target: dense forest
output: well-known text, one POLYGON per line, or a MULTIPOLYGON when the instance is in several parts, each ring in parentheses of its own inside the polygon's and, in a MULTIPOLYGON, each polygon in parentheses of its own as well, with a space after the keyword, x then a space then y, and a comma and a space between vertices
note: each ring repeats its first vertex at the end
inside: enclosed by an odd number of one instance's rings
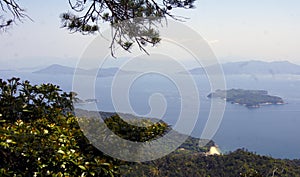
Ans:
POLYGON ((225 155, 206 156, 198 153, 183 153, 175 152, 163 158, 151 162, 135 164, 130 167, 130 172, 127 168, 122 174, 122 176, 165 176, 171 177, 176 176, 187 177, 185 176, 198 177, 202 176, 221 177, 234 177, 239 176, 246 177, 265 177, 269 176, 286 177, 295 177, 300 176, 299 160, 289 160, 275 159, 271 157, 263 156, 248 152, 244 149, 239 149, 235 151, 225 155))
MULTIPOLYGON (((58 86, 51 84, 32 85, 29 81, 21 82, 19 78, 13 78, 5 81, 0 78, 0 176, 171 176, 269 176, 300 176, 300 160, 283 160, 259 155, 240 149, 230 153, 222 155, 207 155, 206 153, 210 147, 215 145, 213 141, 209 141, 207 145, 203 147, 199 147, 199 139, 190 136, 177 150, 162 158, 155 160, 141 163, 124 161, 113 158, 105 154, 92 145, 90 141, 85 137, 79 125, 82 118, 74 115, 73 102, 75 94, 62 92, 58 86)), ((116 134, 125 139, 136 142, 147 142, 160 137, 169 131, 172 128, 164 122, 151 122, 151 119, 133 119, 130 121, 139 121, 146 125, 145 127, 137 127, 124 121, 117 115, 108 115, 100 124, 105 124, 116 134)), ((95 126, 98 120, 94 119, 88 119, 84 125, 92 127, 95 131, 99 130, 95 126)), ((103 131, 103 136, 99 138, 106 138, 103 131)))

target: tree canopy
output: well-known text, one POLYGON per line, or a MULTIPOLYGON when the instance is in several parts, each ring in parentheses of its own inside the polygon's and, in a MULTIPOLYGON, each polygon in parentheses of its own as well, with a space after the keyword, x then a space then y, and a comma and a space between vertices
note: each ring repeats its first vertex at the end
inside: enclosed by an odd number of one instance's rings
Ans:
POLYGON ((144 47, 147 44, 155 45, 160 42, 159 33, 153 26, 153 20, 158 21, 168 16, 176 19, 180 19, 170 13, 173 8, 182 8, 186 9, 193 8, 193 4, 195 0, 164 0, 160 1, 148 0, 115 0, 111 1, 107 0, 94 0, 90 1, 84 0, 69 0, 69 3, 75 14, 71 13, 63 13, 61 16, 63 24, 63 27, 73 32, 79 32, 83 34, 88 34, 93 33, 99 30, 101 22, 107 22, 113 26, 112 42, 110 47, 113 55, 113 50, 117 44, 126 50, 129 50, 134 43, 137 43, 140 49, 147 53, 144 47), (148 20, 144 20, 146 17, 148 20))
POLYGON ((118 176, 118 169, 120 165, 128 164, 105 154, 92 145, 81 130, 83 123, 95 132, 102 132, 96 135, 106 139, 106 132, 102 131, 102 127, 106 124, 120 137, 134 141, 141 141, 145 142, 163 135, 170 128, 167 124, 162 122, 158 123, 153 123, 144 119, 145 123, 151 124, 151 126, 137 129, 133 132, 133 126, 127 123, 117 116, 113 116, 108 118, 103 122, 99 124, 99 119, 80 117, 74 117, 72 100, 75 94, 62 92, 57 85, 49 84, 33 85, 28 81, 21 82, 19 78, 13 78, 6 80, 0 79, 0 157, 1 161, 0 166, 0 176, 118 176))

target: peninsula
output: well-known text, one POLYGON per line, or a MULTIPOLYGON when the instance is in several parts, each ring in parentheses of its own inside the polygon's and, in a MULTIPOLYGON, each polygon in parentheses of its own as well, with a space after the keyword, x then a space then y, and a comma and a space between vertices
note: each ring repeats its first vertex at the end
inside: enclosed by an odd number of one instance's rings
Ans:
POLYGON ((232 103, 233 104, 238 104, 243 105, 249 108, 257 108, 261 106, 262 105, 275 105, 282 104, 284 103, 283 99, 277 96, 274 96, 268 95, 268 91, 262 90, 253 90, 235 89, 232 89, 228 90, 217 90, 214 92, 210 93, 207 97, 212 98, 220 98, 232 103))

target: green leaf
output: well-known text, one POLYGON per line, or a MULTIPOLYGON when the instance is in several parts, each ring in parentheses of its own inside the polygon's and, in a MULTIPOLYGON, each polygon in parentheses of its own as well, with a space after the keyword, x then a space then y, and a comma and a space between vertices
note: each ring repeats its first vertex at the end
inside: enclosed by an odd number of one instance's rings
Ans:
POLYGON ((101 165, 108 166, 112 165, 109 163, 101 163, 101 165))
POLYGON ((57 153, 64 154, 65 154, 65 152, 61 150, 58 150, 57 153))
POLYGON ((77 166, 83 170, 85 170, 87 169, 83 166, 81 165, 77 166))

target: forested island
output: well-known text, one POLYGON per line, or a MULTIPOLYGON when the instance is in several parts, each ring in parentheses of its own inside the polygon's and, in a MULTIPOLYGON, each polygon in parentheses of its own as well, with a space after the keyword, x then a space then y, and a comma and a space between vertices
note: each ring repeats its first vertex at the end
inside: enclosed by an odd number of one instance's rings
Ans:
POLYGON ((232 89, 228 90, 217 90, 214 92, 210 93, 207 97, 212 98, 220 98, 225 100, 233 104, 238 104, 243 105, 249 108, 257 108, 261 106, 262 105, 275 105, 282 104, 284 103, 283 99, 277 96, 274 96, 268 95, 268 91, 264 90, 253 90, 235 89, 232 89))

